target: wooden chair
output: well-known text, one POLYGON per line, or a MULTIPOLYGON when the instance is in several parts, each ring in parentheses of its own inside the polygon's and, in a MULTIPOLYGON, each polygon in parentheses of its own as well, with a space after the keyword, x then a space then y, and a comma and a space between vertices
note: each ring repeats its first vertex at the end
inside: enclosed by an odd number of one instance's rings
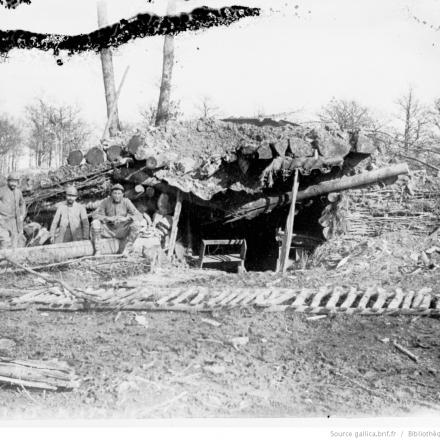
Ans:
POLYGON ((240 239, 230 240, 224 239, 222 240, 202 240, 202 246, 199 258, 199 267, 220 265, 233 266, 237 266, 237 272, 241 273, 245 271, 245 266, 244 266, 247 249, 246 239, 240 239), (229 247, 236 247, 240 246, 236 253, 225 253, 207 254, 207 249, 212 246, 216 246, 219 248, 228 246, 229 247))

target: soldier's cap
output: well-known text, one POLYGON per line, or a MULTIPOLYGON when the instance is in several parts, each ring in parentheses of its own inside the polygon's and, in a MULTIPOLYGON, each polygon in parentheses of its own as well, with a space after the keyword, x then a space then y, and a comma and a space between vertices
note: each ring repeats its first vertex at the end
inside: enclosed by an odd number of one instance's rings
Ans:
POLYGON ((119 190, 123 192, 125 191, 123 186, 120 184, 116 184, 112 186, 111 189, 112 192, 116 190, 119 190))
POLYGON ((7 179, 8 181, 12 180, 19 181, 20 179, 20 178, 19 174, 15 172, 11 172, 8 176, 7 179))
POLYGON ((72 186, 70 186, 65 189, 65 194, 68 195, 72 195, 76 196, 78 195, 78 191, 77 191, 76 187, 72 186))

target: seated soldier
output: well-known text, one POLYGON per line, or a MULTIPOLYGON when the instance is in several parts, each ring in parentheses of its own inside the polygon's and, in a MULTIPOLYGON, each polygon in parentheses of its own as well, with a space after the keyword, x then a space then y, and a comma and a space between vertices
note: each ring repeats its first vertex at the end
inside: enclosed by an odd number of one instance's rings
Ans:
POLYGON ((99 206, 93 214, 93 220, 91 224, 91 237, 95 255, 100 254, 101 250, 99 244, 99 238, 116 238, 121 240, 120 251, 126 255, 130 252, 139 232, 140 226, 141 215, 130 200, 124 197, 124 189, 122 185, 118 184, 112 186, 111 191, 111 195, 102 201, 99 206))
POLYGON ((58 207, 50 228, 50 237, 52 243, 62 243, 85 240, 89 240, 89 223, 85 207, 82 205, 76 202, 78 194, 77 189, 72 186, 66 188, 65 192, 66 196, 66 200, 60 203, 58 207))

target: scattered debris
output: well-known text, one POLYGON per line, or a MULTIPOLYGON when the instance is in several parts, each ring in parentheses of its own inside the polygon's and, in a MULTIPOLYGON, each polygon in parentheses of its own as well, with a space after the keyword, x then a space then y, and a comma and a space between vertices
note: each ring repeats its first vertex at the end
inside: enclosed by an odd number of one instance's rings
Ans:
POLYGON ((242 346, 246 345, 249 341, 249 338, 247 337, 236 337, 232 338, 231 341, 230 341, 232 345, 236 350, 239 350, 239 347, 242 346))
POLYGON ((0 358, 0 382, 29 388, 37 388, 51 390, 68 390, 77 388, 79 385, 79 381, 74 371, 66 362, 57 360, 43 361, 30 360, 26 361, 22 360, 13 360, 5 358, 0 358))
POLYGON ((401 345, 394 341, 392 343, 395 348, 402 353, 406 355, 415 362, 417 363, 418 361, 418 359, 416 355, 415 355, 410 351, 401 345))
POLYGON ((226 370, 224 366, 216 365, 205 365, 207 366, 203 366, 203 370, 206 372, 212 373, 217 375, 218 374, 224 374, 226 370))
POLYGON ((141 315, 135 315, 135 321, 140 325, 144 326, 145 328, 149 328, 149 324, 145 316, 141 315))
POLYGON ((326 318, 329 315, 316 315, 314 316, 312 316, 305 319, 308 321, 315 321, 326 318))
POLYGON ((207 318, 202 318, 201 321, 202 322, 206 323, 215 327, 217 327, 221 326, 221 323, 215 320, 207 318))

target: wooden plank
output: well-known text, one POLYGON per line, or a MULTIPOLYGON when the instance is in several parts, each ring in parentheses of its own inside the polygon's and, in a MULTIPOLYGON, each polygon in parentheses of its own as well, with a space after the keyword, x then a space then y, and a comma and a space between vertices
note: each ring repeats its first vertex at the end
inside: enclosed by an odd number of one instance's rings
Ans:
POLYGON ((239 254, 221 254, 217 255, 205 255, 203 260, 203 264, 209 264, 225 262, 239 262, 243 261, 239 254))
POLYGON ((375 288, 369 287, 371 288, 367 288, 360 301, 357 308, 361 309, 366 308, 367 305, 370 298, 374 295, 375 291, 375 288))
POLYGON ((432 296, 430 292, 433 290, 425 287, 420 290, 420 293, 423 293, 424 295, 419 307, 424 308, 429 308, 431 302, 432 296))
POLYGON ((378 309, 382 308, 385 303, 387 298, 389 297, 389 293, 387 292, 383 289, 379 287, 378 286, 377 292, 378 290, 378 297, 374 304, 373 303, 372 309, 378 309))
POLYGON ((301 291, 294 301, 291 305, 291 307, 295 307, 303 305, 306 299, 311 296, 314 292, 314 290, 306 288, 305 288, 301 290, 301 291))
POLYGON ((409 291, 405 296, 402 305, 401 309, 409 309, 411 308, 411 304, 414 297, 415 293, 414 291, 409 291))
POLYGON ((182 197, 181 192, 182 191, 178 190, 176 196, 176 201, 173 218, 172 223, 172 227, 169 244, 168 253, 168 257, 170 258, 173 256, 177 237, 178 228, 178 224, 180 216, 182 204, 182 197))
POLYGON ((396 288, 395 290, 396 292, 394 297, 391 301, 388 306, 389 309, 392 309, 399 308, 404 296, 404 292, 400 288, 396 288))
POLYGON ((296 201, 298 190, 298 169, 296 169, 294 179, 292 190, 292 201, 290 207, 288 216, 286 220, 284 239, 282 245, 281 251, 280 266, 281 272, 286 274, 289 257, 289 254, 293 232, 295 212, 296 201))
POLYGON ((351 307, 357 297, 357 289, 354 287, 352 287, 347 295, 346 299, 344 301, 340 307, 342 309, 347 309, 351 307))
POLYGON ((200 287, 198 292, 196 296, 188 303, 191 305, 196 305, 203 301, 202 300, 208 296, 209 292, 209 288, 205 287, 200 287))
POLYGON ((328 286, 324 286, 319 289, 317 294, 314 297, 310 306, 310 307, 314 308, 319 306, 322 299, 328 294, 330 289, 329 288, 328 286))
POLYGON ((333 291, 328 301, 327 302, 326 307, 330 308, 334 308, 336 305, 341 296, 344 292, 344 291, 341 287, 337 286, 336 286, 333 291))
POLYGON ((414 308, 419 308, 425 296, 425 293, 422 291, 418 291, 420 292, 417 292, 413 300, 412 307, 414 308))

